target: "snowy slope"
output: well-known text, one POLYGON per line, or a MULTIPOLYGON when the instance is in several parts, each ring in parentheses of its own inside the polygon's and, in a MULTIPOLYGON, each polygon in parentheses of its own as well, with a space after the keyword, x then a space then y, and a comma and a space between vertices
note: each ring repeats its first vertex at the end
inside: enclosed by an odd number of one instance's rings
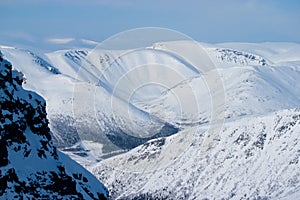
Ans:
MULTIPOLYGON (((188 42, 168 42, 153 45, 154 49, 161 49, 167 52, 176 52, 182 49, 180 53, 184 52, 182 56, 186 59, 186 63, 192 63, 194 67, 199 69, 199 73, 180 82, 162 92, 157 98, 147 102, 134 102, 137 107, 159 118, 181 127, 206 123, 212 120, 212 115, 216 112, 226 118, 235 118, 247 115, 257 115, 264 114, 287 108, 293 108, 300 104, 300 89, 297 78, 300 74, 300 62, 296 61, 295 56, 297 52, 300 57, 300 46, 292 45, 290 57, 287 58, 288 53, 284 52, 285 60, 289 59, 293 62, 284 62, 280 61, 282 44, 278 44, 278 51, 275 44, 273 46, 275 50, 266 49, 263 55, 255 53, 264 51, 245 49, 248 51, 221 47, 227 45, 210 45, 204 44, 204 49, 209 56, 211 61, 207 61, 205 56, 200 52, 194 56, 193 45, 188 42), (213 61, 215 67, 205 67, 211 65, 213 61), (222 99, 217 102, 213 102, 215 99, 222 99), (279 53, 272 55, 274 51, 279 53), (190 50, 183 51, 189 47, 190 50), (268 57, 261 56, 266 54, 268 57)), ((289 49, 287 44, 285 49, 289 49)))
MULTIPOLYGON (((147 137, 157 137, 156 134, 163 135, 168 135, 177 131, 177 129, 158 119, 152 118, 146 113, 109 94, 105 89, 96 85, 87 75, 77 72, 82 67, 76 62, 74 62, 75 56, 71 57, 71 51, 64 51, 54 52, 55 56, 54 61, 50 66, 56 66, 59 73, 52 73, 52 71, 42 66, 39 62, 35 62, 37 55, 33 55, 22 49, 7 47, 2 47, 3 54, 6 58, 11 60, 16 69, 20 70, 25 74, 26 80, 25 87, 39 92, 48 102, 47 111, 49 113, 50 127, 55 139, 55 145, 62 148, 68 147, 78 143, 81 139, 94 141, 99 143, 99 150, 104 154, 123 149, 131 148, 148 140, 147 137), (138 137, 142 130, 146 133, 142 138, 138 137), (111 101, 115 101, 115 106, 111 106, 111 101), (131 120, 138 120, 132 124, 131 120), (147 121, 151 118, 151 124, 147 121), (129 117, 127 112, 131 112, 129 117), (133 115, 134 119, 129 118, 133 115), (163 130, 171 130, 167 132, 163 130)), ((85 55, 84 50, 75 52, 85 55)), ((98 155, 102 155, 97 152, 98 155)))
POLYGON ((154 43, 151 47, 136 49, 122 50, 86 49, 88 48, 55 51, 44 54, 35 54, 26 50, 16 48, 0 47, 5 57, 12 61, 15 67, 24 73, 27 80, 24 87, 39 92, 47 101, 47 111, 49 115, 50 127, 55 139, 55 145, 63 149, 77 145, 78 149, 91 149, 98 160, 104 155, 132 148, 152 138, 175 133, 180 129, 190 126, 195 126, 224 118, 233 120, 243 116, 263 114, 283 109, 293 108, 299 104, 300 89, 297 80, 300 68, 299 59, 300 46, 297 44, 279 43, 245 44, 241 43, 229 43, 213 45, 184 41, 154 43), (81 138, 84 143, 78 144, 81 138))
POLYGON ((282 111, 259 117, 248 117, 225 123, 214 145, 207 149, 205 144, 208 140, 207 126, 187 129, 175 135, 150 141, 124 154, 107 159, 90 169, 98 178, 106 184, 112 193, 112 198, 125 199, 137 198, 160 199, 256 199, 264 198, 273 199, 287 198, 291 195, 299 199, 300 181, 299 167, 300 147, 299 137, 300 123, 300 109, 282 111))
POLYGON ((11 64, 2 57, 2 53, 0 51, 0 92, 1 96, 0 100, 1 110, 0 117, 1 121, 0 144, 1 148, 0 155, 0 198, 3 199, 108 199, 108 190, 87 171, 73 160, 56 150, 52 143, 48 121, 46 117, 46 104, 44 99, 35 93, 24 90, 22 86, 23 78, 22 74, 12 69, 11 64))
POLYGON ((151 104, 140 106, 153 115, 163 118, 166 112, 170 113, 178 108, 178 103, 174 99, 174 94, 180 94, 183 103, 181 105, 185 113, 174 113, 167 115, 167 121, 171 123, 190 126, 194 124, 207 122, 210 120, 213 109, 211 101, 215 93, 224 91, 226 100, 222 102, 225 108, 225 118, 236 118, 247 115, 259 115, 264 114, 278 110, 289 108, 294 108, 300 105, 300 89, 298 77, 300 76, 300 67, 280 66, 235 66, 218 69, 224 85, 224 88, 217 87, 217 85, 210 85, 210 89, 204 82, 210 78, 210 71, 203 75, 197 76, 192 79, 182 82, 164 93, 154 101, 149 103, 151 104), (167 111, 161 112, 162 108, 167 111), (192 93, 190 88, 193 88, 192 93))

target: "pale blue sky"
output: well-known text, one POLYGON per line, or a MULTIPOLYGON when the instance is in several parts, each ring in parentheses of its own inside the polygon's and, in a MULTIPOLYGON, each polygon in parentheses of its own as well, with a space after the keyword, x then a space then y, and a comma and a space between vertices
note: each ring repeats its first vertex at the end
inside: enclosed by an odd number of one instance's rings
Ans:
POLYGON ((300 42, 300 1, 296 0, 93 0, 87 1, 73 0, 29 0, 25 1, 17 0, 0 0, 0 23, 1 27, 0 32, 0 44, 14 42, 23 42, 25 41, 35 43, 52 38, 61 38, 70 37, 91 39, 99 42, 119 32, 134 28, 149 27, 160 27, 173 29, 181 32, 199 41, 211 43, 226 42, 236 41, 237 42, 266 42, 271 41, 294 42, 300 42))

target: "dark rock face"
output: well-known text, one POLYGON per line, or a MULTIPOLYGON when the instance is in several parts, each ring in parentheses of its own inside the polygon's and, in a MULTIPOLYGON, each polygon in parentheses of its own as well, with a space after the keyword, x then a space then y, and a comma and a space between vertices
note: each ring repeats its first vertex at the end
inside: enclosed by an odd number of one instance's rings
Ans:
POLYGON ((260 56, 245 52, 243 52, 231 49, 217 49, 215 50, 221 54, 218 57, 220 60, 230 62, 232 63, 243 64, 243 65, 251 63, 255 63, 262 66, 268 66, 268 62, 263 58, 260 56))
POLYGON ((40 65, 40 66, 44 68, 50 72, 54 74, 61 74, 61 72, 56 68, 49 63, 45 60, 42 58, 38 56, 32 52, 28 50, 23 50, 32 56, 32 60, 36 63, 40 65))
POLYGON ((68 164, 72 165, 69 169, 78 169, 79 173, 69 173, 73 170, 67 170, 64 161, 59 155, 51 140, 50 130, 48 127, 48 121, 46 117, 46 104, 42 97, 33 92, 27 91, 22 88, 23 77, 21 73, 12 70, 12 65, 2 57, 1 51, 0 54, 0 135, 0 199, 24 199, 97 199, 105 199, 109 196, 106 188, 99 182, 91 186, 89 180, 91 175, 83 169, 73 161, 68 160, 68 164), (86 174, 81 173, 86 172, 86 174))
POLYGON ((38 150, 39 154, 39 157, 47 157, 44 151, 48 151, 53 158, 57 158, 57 154, 56 149, 52 146, 51 141, 50 131, 48 127, 48 121, 46 117, 45 102, 40 96, 32 92, 23 90, 22 85, 23 79, 22 74, 12 70, 11 64, 1 58, 0 81, 0 89, 2 94, 0 98, 1 106, 0 116, 1 122, 1 141, 5 143, 7 147, 14 146, 14 151, 16 152, 23 151, 26 158, 30 155, 30 147, 25 135, 25 130, 29 129, 41 138, 40 142, 41 146, 38 150))

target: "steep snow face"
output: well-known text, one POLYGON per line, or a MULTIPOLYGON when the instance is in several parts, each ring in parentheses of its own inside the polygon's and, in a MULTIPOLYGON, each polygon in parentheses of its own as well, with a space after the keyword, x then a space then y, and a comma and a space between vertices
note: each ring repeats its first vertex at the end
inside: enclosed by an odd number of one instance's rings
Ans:
POLYGON ((149 199, 197 199, 201 198, 206 199, 257 199, 261 198, 274 199, 297 197, 300 186, 299 162, 300 155, 299 151, 300 145, 299 139, 300 121, 300 109, 286 110, 259 117, 248 117, 225 123, 221 132, 215 140, 213 145, 207 146, 209 135, 205 126, 191 128, 169 137, 152 140, 124 154, 104 160, 89 170, 105 183, 112 192, 112 198, 125 199, 136 199, 140 198, 149 199))
POLYGON ((2 53, 0 51, 0 102, 1 108, 0 117, 1 121, 0 125, 1 129, 0 136, 0 180, 1 184, 0 189, 0 198, 7 199, 100 199, 108 199, 108 190, 88 172, 75 162, 68 157, 58 152, 52 143, 45 110, 46 104, 43 98, 33 92, 27 91, 22 88, 23 77, 21 73, 12 70, 12 65, 2 57, 2 53))
POLYGON ((188 64, 183 60, 168 52, 150 48, 144 49, 130 50, 121 54, 110 62, 102 64, 103 70, 99 76, 99 84, 105 87, 119 98, 131 103, 148 101, 156 98, 165 90, 186 79, 198 74, 200 72, 193 66, 188 64))

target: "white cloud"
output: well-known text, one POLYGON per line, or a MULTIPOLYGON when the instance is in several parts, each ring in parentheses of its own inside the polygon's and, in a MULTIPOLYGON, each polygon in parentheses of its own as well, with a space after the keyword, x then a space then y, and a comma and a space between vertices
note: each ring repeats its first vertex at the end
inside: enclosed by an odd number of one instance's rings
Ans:
POLYGON ((66 44, 71 42, 75 40, 75 38, 50 38, 52 39, 48 39, 48 43, 49 42, 57 44, 66 44))
POLYGON ((84 44, 93 45, 97 45, 100 43, 92 40, 82 39, 81 40, 84 44))

